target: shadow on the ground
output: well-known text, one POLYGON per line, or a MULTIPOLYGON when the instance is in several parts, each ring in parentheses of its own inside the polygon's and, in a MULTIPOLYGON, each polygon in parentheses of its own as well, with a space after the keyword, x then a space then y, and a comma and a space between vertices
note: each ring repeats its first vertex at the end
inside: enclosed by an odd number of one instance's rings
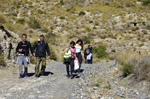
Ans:
MULTIPOLYGON (((79 74, 78 76, 78 71, 77 69, 74 73, 75 73, 77 74, 73 74, 73 78, 80 78, 79 74)), ((82 73, 84 72, 84 69, 80 69, 80 71, 79 72, 82 73)))
POLYGON ((51 72, 46 72, 45 71, 44 76, 53 75, 55 73, 51 72))
MULTIPOLYGON (((45 75, 41 75, 44 76, 53 75, 55 73, 47 71, 43 74, 45 75)), ((28 73, 29 77, 31 77, 36 74, 34 73, 28 73)))

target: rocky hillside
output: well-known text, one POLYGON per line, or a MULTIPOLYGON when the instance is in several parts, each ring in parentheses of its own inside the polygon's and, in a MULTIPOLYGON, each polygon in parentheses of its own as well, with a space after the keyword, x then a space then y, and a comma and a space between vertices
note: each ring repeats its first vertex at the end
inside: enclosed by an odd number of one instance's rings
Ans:
POLYGON ((8 4, 8 0, 0 1, 1 6, 0 9, 0 24, 4 25, 8 29, 18 34, 26 33, 29 35, 29 39, 33 42, 38 39, 38 35, 43 33, 47 36, 47 40, 51 45, 51 47, 57 49, 53 52, 57 52, 56 55, 58 60, 61 60, 61 55, 65 47, 63 46, 68 44, 68 41, 75 40, 79 38, 83 39, 85 44, 93 44, 101 42, 105 43, 107 46, 107 53, 111 53, 123 51, 134 51, 142 53, 149 51, 150 27, 150 21, 149 4, 148 0, 143 1, 129 0, 82 0, 55 0, 51 1, 47 0, 11 0, 8 4), (64 48, 61 51, 60 48, 64 48))

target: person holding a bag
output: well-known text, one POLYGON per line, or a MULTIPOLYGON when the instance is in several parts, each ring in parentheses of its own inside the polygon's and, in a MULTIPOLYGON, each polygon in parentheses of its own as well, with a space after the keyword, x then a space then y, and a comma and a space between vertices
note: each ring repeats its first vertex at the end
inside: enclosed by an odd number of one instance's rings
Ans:
POLYGON ((24 76, 27 77, 28 77, 28 68, 27 64, 31 63, 30 62, 29 55, 29 48, 31 52, 31 56, 33 56, 33 49, 30 42, 28 41, 27 40, 27 35, 26 34, 22 34, 22 41, 19 42, 17 48, 16 47, 16 52, 20 53, 18 55, 17 62, 19 65, 19 71, 20 75, 19 78, 23 78, 24 76), (24 63, 24 72, 23 74, 22 66, 24 63))
POLYGON ((76 47, 75 45, 76 51, 76 55, 78 59, 79 63, 79 66, 78 73, 80 73, 81 66, 83 58, 82 59, 83 54, 82 56, 83 44, 83 42, 80 38, 76 43, 76 47))
POLYGON ((88 64, 93 64, 93 58, 92 49, 98 45, 91 46, 91 45, 88 46, 89 54, 87 56, 87 60, 88 64))
POLYGON ((75 42, 73 41, 69 44, 71 45, 66 47, 68 48, 65 49, 64 60, 65 65, 66 64, 67 78, 69 78, 73 79, 74 65, 74 61, 76 57, 76 53, 75 42), (71 69, 71 75, 69 71, 69 70, 69 66, 71 69))

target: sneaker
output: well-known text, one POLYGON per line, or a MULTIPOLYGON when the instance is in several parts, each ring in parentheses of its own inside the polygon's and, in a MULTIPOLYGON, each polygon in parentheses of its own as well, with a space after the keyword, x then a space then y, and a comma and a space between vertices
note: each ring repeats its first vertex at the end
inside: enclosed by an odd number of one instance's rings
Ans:
POLYGON ((19 79, 23 78, 23 75, 21 75, 20 74, 19 79))
POLYGON ((71 79, 73 79, 74 78, 72 74, 71 79))
POLYGON ((67 78, 70 78, 70 75, 66 75, 67 78))

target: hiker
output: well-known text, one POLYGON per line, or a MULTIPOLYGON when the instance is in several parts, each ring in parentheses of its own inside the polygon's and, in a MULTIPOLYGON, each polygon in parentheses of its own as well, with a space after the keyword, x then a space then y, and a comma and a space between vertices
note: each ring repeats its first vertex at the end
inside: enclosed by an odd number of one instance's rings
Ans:
POLYGON ((93 46, 89 45, 88 44, 88 49, 90 53, 87 55, 87 58, 88 64, 92 64, 93 62, 93 58, 92 49, 98 45, 93 46))
POLYGON ((37 78, 41 76, 44 76, 45 75, 46 63, 46 51, 48 55, 48 59, 50 59, 50 51, 48 43, 44 40, 44 35, 40 35, 40 39, 36 42, 35 43, 33 46, 34 51, 35 51, 34 55, 36 58, 36 62, 35 73, 35 77, 37 77, 37 78), (41 70, 39 73, 40 64, 42 62, 41 70))
POLYGON ((26 34, 22 34, 22 41, 19 42, 17 48, 16 47, 16 52, 20 53, 18 55, 17 62, 19 65, 19 71, 20 75, 19 78, 28 77, 28 66, 26 65, 30 64, 29 52, 29 48, 31 52, 31 56, 33 56, 33 49, 30 42, 28 41, 27 40, 27 35, 26 34), (24 72, 23 74, 22 66, 24 63, 24 72))
POLYGON ((76 52, 75 43, 73 40, 70 44, 70 46, 67 46, 66 50, 65 48, 65 53, 69 53, 69 50, 71 54, 71 58, 65 61, 64 60, 64 64, 66 64, 67 78, 69 78, 73 79, 74 65, 74 61, 77 57, 76 56, 76 52), (69 71, 69 70, 69 66, 71 69, 71 75, 69 71))
POLYGON ((76 55, 79 61, 79 66, 78 73, 80 73, 81 66, 82 62, 82 52, 81 52, 83 49, 83 42, 80 38, 76 43, 76 47, 75 45, 76 51, 76 55))
POLYGON ((87 47, 84 51, 85 64, 88 62, 87 59, 87 57, 90 53, 89 49, 87 47))

